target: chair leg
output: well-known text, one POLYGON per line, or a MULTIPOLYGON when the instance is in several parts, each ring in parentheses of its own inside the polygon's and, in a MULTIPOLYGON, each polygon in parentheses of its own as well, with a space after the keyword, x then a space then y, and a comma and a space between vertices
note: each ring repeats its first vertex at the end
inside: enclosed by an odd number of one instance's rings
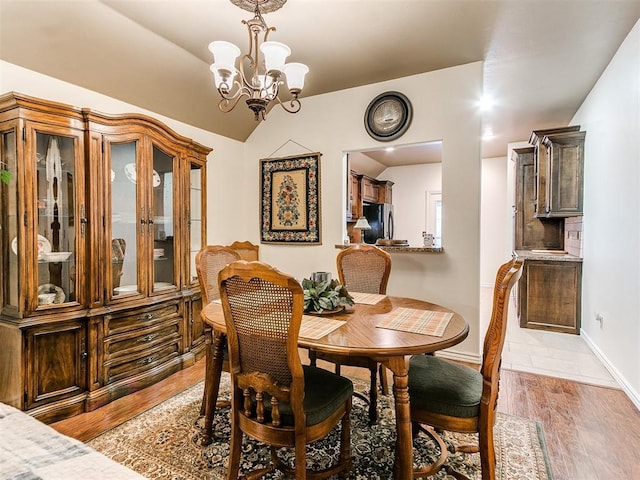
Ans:
POLYGON ((340 462, 344 468, 340 474, 340 478, 349 479, 352 467, 350 436, 351 429, 350 420, 350 414, 352 406, 352 401, 348 398, 347 403, 346 410, 341 422, 340 460, 340 462))
POLYGON ((224 335, 215 335, 213 349, 209 348, 206 353, 207 357, 206 364, 204 404, 205 402, 205 418, 202 439, 200 445, 209 445, 212 441, 212 429, 220 383, 221 376, 224 359, 223 349, 225 348, 224 343, 225 338, 224 335), (208 357, 212 357, 210 361, 208 357))
POLYGON ((316 351, 310 349, 308 355, 309 355, 310 365, 311 366, 316 367, 317 359, 316 351))
POLYGON ((296 480, 306 480, 307 476, 306 461, 306 443, 304 438, 299 438, 298 439, 296 435, 295 452, 295 476, 296 480))
POLYGON ((369 424, 372 425, 377 422, 377 398, 378 394, 377 387, 377 364, 375 364, 370 367, 370 385, 369 408, 369 424))
POLYGON ((232 412, 232 418, 230 446, 230 450, 228 462, 227 477, 228 480, 234 480, 238 479, 242 445, 243 434, 239 426, 238 421, 232 412))
POLYGON ((495 472, 496 462, 494 441, 493 434, 493 424, 491 420, 485 428, 480 428, 479 437, 479 448, 481 464, 482 476, 482 480, 495 480, 496 476, 495 472))
POLYGON ((207 378, 207 372, 211 372, 213 368, 212 361, 213 363, 213 352, 212 329, 208 328, 205 332, 205 386, 200 411, 200 416, 204 416, 206 411, 207 397, 208 393, 207 389, 208 385, 207 378))

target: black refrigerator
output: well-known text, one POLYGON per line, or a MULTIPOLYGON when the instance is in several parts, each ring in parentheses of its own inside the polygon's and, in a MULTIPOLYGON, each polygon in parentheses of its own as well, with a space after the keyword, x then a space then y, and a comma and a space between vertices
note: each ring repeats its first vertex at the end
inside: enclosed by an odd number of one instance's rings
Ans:
POLYGON ((369 230, 363 230, 364 238, 364 243, 375 244, 378 239, 393 239, 393 204, 364 203, 363 208, 363 214, 372 228, 369 230))

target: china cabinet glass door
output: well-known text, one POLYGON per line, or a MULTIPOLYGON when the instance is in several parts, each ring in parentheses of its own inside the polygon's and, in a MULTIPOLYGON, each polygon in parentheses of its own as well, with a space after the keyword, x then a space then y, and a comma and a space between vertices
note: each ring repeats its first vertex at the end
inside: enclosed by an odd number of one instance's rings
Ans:
POLYGON ((153 165, 152 178, 150 184, 152 188, 149 221, 149 236, 148 241, 152 242, 153 292, 159 292, 175 287, 175 246, 174 203, 174 158, 154 145, 153 150, 153 165))
POLYGON ((138 215, 141 209, 140 205, 137 180, 139 143, 136 139, 120 143, 107 143, 107 149, 110 166, 108 174, 110 178, 110 203, 111 225, 110 245, 111 257, 111 293, 113 297, 126 296, 140 292, 138 273, 138 233, 145 225, 139 225, 138 215))
POLYGON ((41 131, 35 131, 35 154, 30 159, 35 167, 33 176, 36 207, 35 211, 36 227, 33 243, 37 264, 37 300, 38 308, 79 301, 78 294, 77 257, 78 251, 77 236, 84 227, 84 212, 80 210, 77 196, 78 184, 82 179, 76 170, 77 158, 79 153, 78 137, 65 136, 41 131))
POLYGON ((194 284, 198 283, 197 273, 195 265, 195 258, 200 249, 204 246, 204 232, 203 209, 202 205, 203 201, 203 184, 204 178, 202 166, 198 163, 190 162, 189 190, 190 194, 189 216, 188 221, 189 247, 189 283, 194 284))
POLYGON ((17 311, 19 307, 19 290, 21 285, 19 273, 19 260, 17 254, 17 244, 14 251, 12 239, 18 238, 18 191, 16 135, 15 130, 3 132, 1 137, 0 154, 0 243, 3 247, 0 251, 0 304, 6 309, 17 311))

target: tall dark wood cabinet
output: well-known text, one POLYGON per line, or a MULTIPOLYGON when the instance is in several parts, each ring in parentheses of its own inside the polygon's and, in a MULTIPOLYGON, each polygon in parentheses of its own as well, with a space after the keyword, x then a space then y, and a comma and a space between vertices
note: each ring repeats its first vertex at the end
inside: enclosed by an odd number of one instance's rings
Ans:
POLYGON ((193 258, 205 241, 206 155, 212 150, 176 133, 158 121, 142 115, 110 115, 11 93, 0 96, 0 163, 12 174, 9 183, 0 186, 0 400, 26 411, 43 420, 52 421, 92 409, 154 383, 200 358, 204 353, 204 332, 198 315, 201 305, 193 258))
POLYGON ((565 247, 565 222, 568 217, 582 217, 584 153, 585 132, 580 131, 580 125, 560 128, 534 131, 529 139, 533 147, 514 149, 513 154, 516 165, 515 249, 519 257, 525 260, 521 279, 518 286, 517 307, 521 327, 576 334, 580 332, 581 310, 582 257, 574 248, 565 247))
POLYGON ((534 151, 533 147, 513 149, 513 155, 516 166, 516 194, 515 223, 515 250, 547 249, 562 249, 564 232, 562 220, 558 219, 537 218, 535 214, 535 200, 536 196, 534 151))

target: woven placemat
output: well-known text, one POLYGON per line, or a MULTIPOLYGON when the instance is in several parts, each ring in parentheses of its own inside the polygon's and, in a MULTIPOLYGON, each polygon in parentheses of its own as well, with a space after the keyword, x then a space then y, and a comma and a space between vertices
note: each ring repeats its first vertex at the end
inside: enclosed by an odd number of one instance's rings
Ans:
POLYGON ((381 322, 376 326, 379 328, 384 328, 441 337, 443 334, 454 313, 437 311, 421 310, 400 307, 387 314, 381 322))
POLYGON ((380 294, 367 293, 355 292, 350 292, 355 304, 360 304, 375 305, 386 297, 386 295, 380 294))
POLYGON ((343 325, 346 322, 339 320, 331 319, 324 317, 317 317, 309 315, 303 315, 299 336, 305 338, 316 340, 321 338, 343 325))

